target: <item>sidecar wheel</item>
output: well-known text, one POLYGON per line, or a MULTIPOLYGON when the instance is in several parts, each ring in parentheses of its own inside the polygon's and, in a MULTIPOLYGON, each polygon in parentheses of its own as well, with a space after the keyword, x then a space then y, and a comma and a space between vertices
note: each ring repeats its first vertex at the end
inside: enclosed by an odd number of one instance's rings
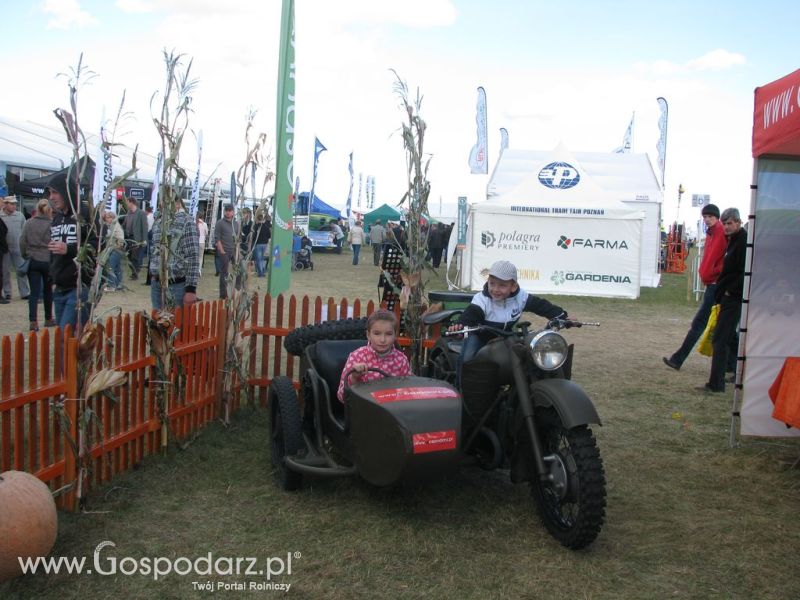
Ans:
POLYGON ((281 489, 291 491, 299 489, 302 482, 302 475, 287 468, 284 458, 298 453, 304 445, 302 434, 302 422, 296 393, 293 387, 291 379, 280 376, 274 378, 269 388, 268 398, 270 415, 269 423, 271 456, 273 471, 276 481, 281 489))
POLYGON ((586 547, 595 540, 604 521, 606 500, 604 469, 596 442, 589 427, 581 426, 566 430, 554 414, 538 424, 544 455, 551 458, 546 461, 551 470, 551 481, 541 482, 535 473, 531 475, 532 492, 542 521, 548 530, 562 545, 575 550, 586 547))

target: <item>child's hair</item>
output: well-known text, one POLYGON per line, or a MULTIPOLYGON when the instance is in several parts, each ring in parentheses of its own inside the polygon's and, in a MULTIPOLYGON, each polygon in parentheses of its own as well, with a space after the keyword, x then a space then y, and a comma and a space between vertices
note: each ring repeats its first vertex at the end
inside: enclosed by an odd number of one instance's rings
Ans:
POLYGON ((391 323, 392 327, 396 329, 397 323, 397 319, 394 313, 385 309, 379 309, 371 314, 367 319, 366 330, 370 331, 371 327, 378 321, 386 321, 391 323))

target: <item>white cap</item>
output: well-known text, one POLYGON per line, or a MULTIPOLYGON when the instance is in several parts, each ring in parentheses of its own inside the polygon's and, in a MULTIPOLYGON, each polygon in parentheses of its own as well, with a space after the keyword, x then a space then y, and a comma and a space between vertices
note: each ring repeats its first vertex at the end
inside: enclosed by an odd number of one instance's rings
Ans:
POLYGON ((514 264, 508 261, 502 260, 493 263, 489 271, 489 275, 497 278, 503 281, 511 281, 509 280, 517 281, 517 270, 514 264))

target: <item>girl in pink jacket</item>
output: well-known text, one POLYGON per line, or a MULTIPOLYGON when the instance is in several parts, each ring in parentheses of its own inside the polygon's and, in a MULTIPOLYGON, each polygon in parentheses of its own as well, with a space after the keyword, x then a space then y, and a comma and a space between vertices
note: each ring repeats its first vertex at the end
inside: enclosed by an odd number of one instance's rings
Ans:
POLYGON ((367 321, 367 345, 357 349, 350 353, 343 370, 337 392, 338 399, 343 402, 345 378, 350 371, 354 371, 350 376, 350 383, 371 381, 380 379, 385 376, 375 371, 369 371, 368 368, 377 368, 391 376, 407 376, 412 374, 409 362, 405 355, 394 346, 397 321, 394 313, 387 310, 381 309, 370 315, 367 321))

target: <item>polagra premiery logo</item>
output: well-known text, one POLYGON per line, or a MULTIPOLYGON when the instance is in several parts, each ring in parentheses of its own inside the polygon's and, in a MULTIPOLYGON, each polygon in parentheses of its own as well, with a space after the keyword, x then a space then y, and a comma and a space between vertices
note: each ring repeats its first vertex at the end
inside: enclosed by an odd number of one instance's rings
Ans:
POLYGON ((488 249, 494 247, 500 250, 534 252, 538 251, 541 240, 541 234, 514 230, 510 231, 506 230, 497 232, 486 230, 481 232, 481 244, 488 249))
POLYGON ((564 162, 554 162, 547 165, 540 170, 538 177, 541 184, 549 188, 556 189, 568 189, 577 185, 580 180, 580 175, 577 169, 573 166, 564 162))

